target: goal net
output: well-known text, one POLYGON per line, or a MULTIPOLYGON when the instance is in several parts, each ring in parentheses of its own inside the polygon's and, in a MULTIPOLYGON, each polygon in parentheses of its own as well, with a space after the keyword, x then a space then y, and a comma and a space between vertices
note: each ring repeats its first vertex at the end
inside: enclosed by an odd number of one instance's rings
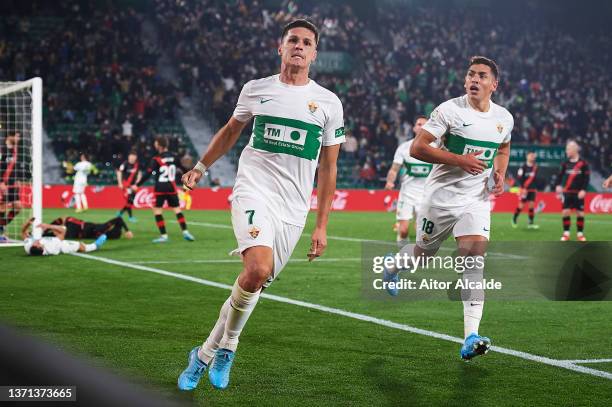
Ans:
MULTIPOLYGON (((22 244, 21 228, 31 217, 35 218, 34 227, 42 221, 42 81, 39 77, 21 82, 0 82, 0 247, 12 246, 22 244)), ((35 237, 40 237, 40 229, 33 227, 35 237)))

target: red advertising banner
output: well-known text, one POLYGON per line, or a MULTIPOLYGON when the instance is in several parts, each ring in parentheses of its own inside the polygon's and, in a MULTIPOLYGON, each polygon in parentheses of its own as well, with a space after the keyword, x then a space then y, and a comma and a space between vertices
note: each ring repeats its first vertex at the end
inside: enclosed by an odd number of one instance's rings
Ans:
MULTIPOLYGON (((394 211, 397 200, 398 191, 356 189, 336 190, 332 205, 332 210, 345 211, 394 211)), ((229 209, 230 203, 231 188, 204 188, 194 190, 187 194, 182 192, 179 195, 182 207, 189 209, 229 209)), ((118 209, 122 207, 125 201, 122 190, 115 186, 89 186, 86 190, 90 208, 111 208, 118 209)), ((54 208, 69 207, 72 195, 72 186, 66 185, 44 186, 43 200, 45 208, 54 208)), ((592 213, 612 213, 612 193, 587 193, 585 200, 585 211, 592 213)), ((557 213, 561 211, 561 203, 555 193, 543 192, 536 195, 536 206, 539 211, 546 213, 557 213)), ((491 197, 493 212, 513 212, 519 199, 517 194, 507 192, 498 197, 491 197)), ((140 188, 136 195, 135 208, 145 208, 153 206, 154 198, 152 187, 140 188)), ((316 209, 317 205, 316 191, 314 191, 311 200, 311 209, 316 209)))

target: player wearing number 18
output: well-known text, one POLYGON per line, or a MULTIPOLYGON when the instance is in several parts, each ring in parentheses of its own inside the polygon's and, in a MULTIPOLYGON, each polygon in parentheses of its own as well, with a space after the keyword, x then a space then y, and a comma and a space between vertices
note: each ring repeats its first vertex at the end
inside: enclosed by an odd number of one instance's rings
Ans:
MULTIPOLYGON (((482 257, 485 253, 490 231, 490 194, 499 195, 503 192, 505 175, 508 165, 513 117, 506 109, 494 103, 490 98, 498 85, 499 71, 495 61, 484 57, 473 57, 469 62, 464 84, 466 94, 443 103, 436 108, 413 142, 410 153, 415 158, 435 164, 426 182, 423 200, 419 211, 420 223, 417 233, 417 241, 414 252, 415 256, 433 256, 451 233, 457 242, 459 255, 474 258, 473 267, 466 268, 461 278, 468 281, 482 281, 483 276, 482 257), (439 148, 429 146, 433 141, 439 148)), ((484 291, 466 290, 462 292, 465 342, 459 354, 465 360, 487 352, 490 345, 490 339, 478 335, 484 302, 484 291)))
POLYGON ((194 169, 183 176, 183 183, 188 188, 193 188, 206 169, 233 146, 247 123, 254 118, 250 141, 241 154, 232 198, 232 224, 243 261, 243 269, 233 287, 232 292, 221 308, 217 322, 203 345, 191 350, 188 366, 178 379, 178 387, 183 390, 194 390, 207 367, 210 382, 216 388, 228 387, 230 371, 238 344, 240 334, 255 306, 263 288, 268 286, 279 274, 287 263, 302 233, 308 212, 315 173, 318 162, 318 211, 308 256, 311 260, 321 255, 326 247, 326 226, 336 183, 336 163, 340 145, 345 140, 342 106, 338 96, 309 79, 309 68, 317 54, 318 30, 313 24, 305 20, 295 20, 283 28, 277 52, 281 60, 280 74, 250 81, 244 85, 232 117, 214 136, 206 152, 194 169))
POLYGON ((153 211, 158 228, 161 236, 153 241, 155 243, 164 243, 168 241, 163 214, 163 206, 166 201, 171 209, 172 208, 175 213, 183 234, 184 239, 188 241, 193 241, 195 240, 188 230, 185 218, 180 208, 179 203, 178 193, 175 180, 176 176, 177 164, 180 164, 175 155, 168 151, 168 138, 159 135, 154 142, 154 147, 158 154, 152 158, 151 162, 144 176, 131 188, 135 191, 149 179, 154 173, 156 177, 154 190, 155 198, 155 204, 153 211))

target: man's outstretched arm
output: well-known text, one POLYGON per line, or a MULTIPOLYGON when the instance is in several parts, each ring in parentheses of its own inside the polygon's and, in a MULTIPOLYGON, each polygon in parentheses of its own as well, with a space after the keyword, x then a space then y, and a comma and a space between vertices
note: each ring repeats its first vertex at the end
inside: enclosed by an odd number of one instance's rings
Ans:
POLYGON ((241 122, 232 116, 227 123, 215 134, 203 156, 193 169, 185 173, 182 178, 183 185, 189 189, 193 189, 201 178, 206 169, 213 165, 218 159, 224 155, 234 146, 247 122, 241 122))

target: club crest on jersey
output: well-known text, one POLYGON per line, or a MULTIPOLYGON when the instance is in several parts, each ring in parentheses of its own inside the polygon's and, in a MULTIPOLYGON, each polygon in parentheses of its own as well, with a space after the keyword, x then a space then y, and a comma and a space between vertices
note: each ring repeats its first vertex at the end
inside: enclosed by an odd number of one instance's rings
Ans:
POLYGON ((308 107, 311 113, 315 113, 318 108, 318 106, 314 101, 310 101, 308 104, 308 107))
POLYGON ((501 134, 504 128, 502 124, 500 123, 497 124, 497 129, 500 134, 501 134))
POLYGON ((254 226, 249 230, 249 233, 253 239, 256 239, 258 236, 260 232, 260 229, 254 226))

